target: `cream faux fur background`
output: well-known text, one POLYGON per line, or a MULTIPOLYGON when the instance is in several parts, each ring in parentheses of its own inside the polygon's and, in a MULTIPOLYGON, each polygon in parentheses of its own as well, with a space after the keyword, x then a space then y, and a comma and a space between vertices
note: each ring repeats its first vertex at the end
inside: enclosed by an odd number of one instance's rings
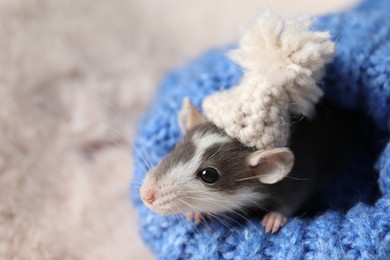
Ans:
POLYGON ((0 5, 0 259, 144 259, 152 257, 139 241, 137 233, 136 215, 129 202, 128 193, 131 171, 130 145, 133 138, 135 123, 153 97, 154 89, 162 75, 168 68, 178 65, 206 48, 224 44, 235 38, 240 22, 254 15, 257 7, 269 6, 287 15, 299 12, 321 13, 350 5, 355 0, 331 1, 314 6, 310 0, 301 0, 287 5, 282 0, 272 2, 249 0, 233 1, 213 0, 191 1, 167 0, 163 1, 97 0, 52 1, 48 0, 1 0, 0 5))

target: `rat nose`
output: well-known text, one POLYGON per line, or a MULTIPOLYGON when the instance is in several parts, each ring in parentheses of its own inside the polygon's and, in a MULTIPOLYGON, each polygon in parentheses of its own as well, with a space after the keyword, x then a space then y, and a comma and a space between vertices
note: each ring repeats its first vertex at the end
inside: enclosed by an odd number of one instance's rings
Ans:
POLYGON ((151 204, 155 201, 156 197, 155 192, 153 189, 149 189, 145 191, 142 195, 142 199, 148 203, 151 204))

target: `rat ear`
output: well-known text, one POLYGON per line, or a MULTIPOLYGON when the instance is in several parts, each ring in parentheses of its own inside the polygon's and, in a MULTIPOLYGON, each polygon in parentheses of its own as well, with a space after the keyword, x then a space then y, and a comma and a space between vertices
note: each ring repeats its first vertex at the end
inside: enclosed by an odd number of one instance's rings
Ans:
POLYGON ((191 102, 188 97, 185 97, 183 101, 182 107, 178 115, 178 120, 179 126, 184 135, 186 133, 189 131, 194 128, 198 125, 205 121, 204 117, 201 114, 195 107, 191 102))
POLYGON ((281 180, 288 175, 292 168, 294 163, 294 156, 290 149, 286 148, 272 148, 274 149, 256 151, 250 154, 247 158, 247 162, 254 171, 254 175, 258 176, 260 182, 267 184, 273 184, 281 180))

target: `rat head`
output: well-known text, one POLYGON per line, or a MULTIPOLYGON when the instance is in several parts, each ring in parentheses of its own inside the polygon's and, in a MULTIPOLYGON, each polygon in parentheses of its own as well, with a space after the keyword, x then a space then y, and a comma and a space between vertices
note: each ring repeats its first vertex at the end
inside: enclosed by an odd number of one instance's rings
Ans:
POLYGON ((191 103, 186 98, 179 114, 179 125, 185 136, 174 148, 169 155, 164 158, 157 167, 148 173, 141 188, 141 198, 147 207, 160 214, 170 214, 185 213, 194 211, 214 213, 220 213, 240 209, 247 206, 255 205, 267 196, 265 186, 275 183, 283 179, 290 171, 293 165, 294 156, 288 148, 274 148, 266 150, 256 151, 244 145, 218 128, 212 122, 207 122, 191 103))

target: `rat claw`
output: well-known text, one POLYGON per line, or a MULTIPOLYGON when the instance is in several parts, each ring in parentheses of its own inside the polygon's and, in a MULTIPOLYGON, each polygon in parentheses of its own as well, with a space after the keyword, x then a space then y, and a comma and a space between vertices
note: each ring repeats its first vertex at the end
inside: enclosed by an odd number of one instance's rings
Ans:
POLYGON ((192 213, 188 213, 187 216, 187 220, 192 221, 196 224, 196 225, 200 223, 202 219, 202 214, 198 212, 190 212, 192 213))
POLYGON ((196 212, 194 217, 194 221, 197 226, 201 221, 202 219, 202 217, 201 213, 197 212, 196 212))
POLYGON ((287 219, 285 216, 278 212, 268 212, 264 217, 262 221, 262 224, 265 229, 266 232, 269 233, 275 233, 282 227, 286 224, 287 220, 287 219))
POLYGON ((270 216, 271 215, 267 214, 263 217, 262 222, 262 226, 265 228, 267 224, 268 220, 270 216))
POLYGON ((203 220, 201 219, 205 219, 206 218, 210 220, 211 219, 211 215, 206 213, 194 212, 192 212, 187 214, 187 220, 192 221, 197 225, 198 224, 203 220))
POLYGON ((190 214, 189 212, 186 216, 186 217, 188 221, 192 221, 194 217, 194 213, 192 211, 190 214))

